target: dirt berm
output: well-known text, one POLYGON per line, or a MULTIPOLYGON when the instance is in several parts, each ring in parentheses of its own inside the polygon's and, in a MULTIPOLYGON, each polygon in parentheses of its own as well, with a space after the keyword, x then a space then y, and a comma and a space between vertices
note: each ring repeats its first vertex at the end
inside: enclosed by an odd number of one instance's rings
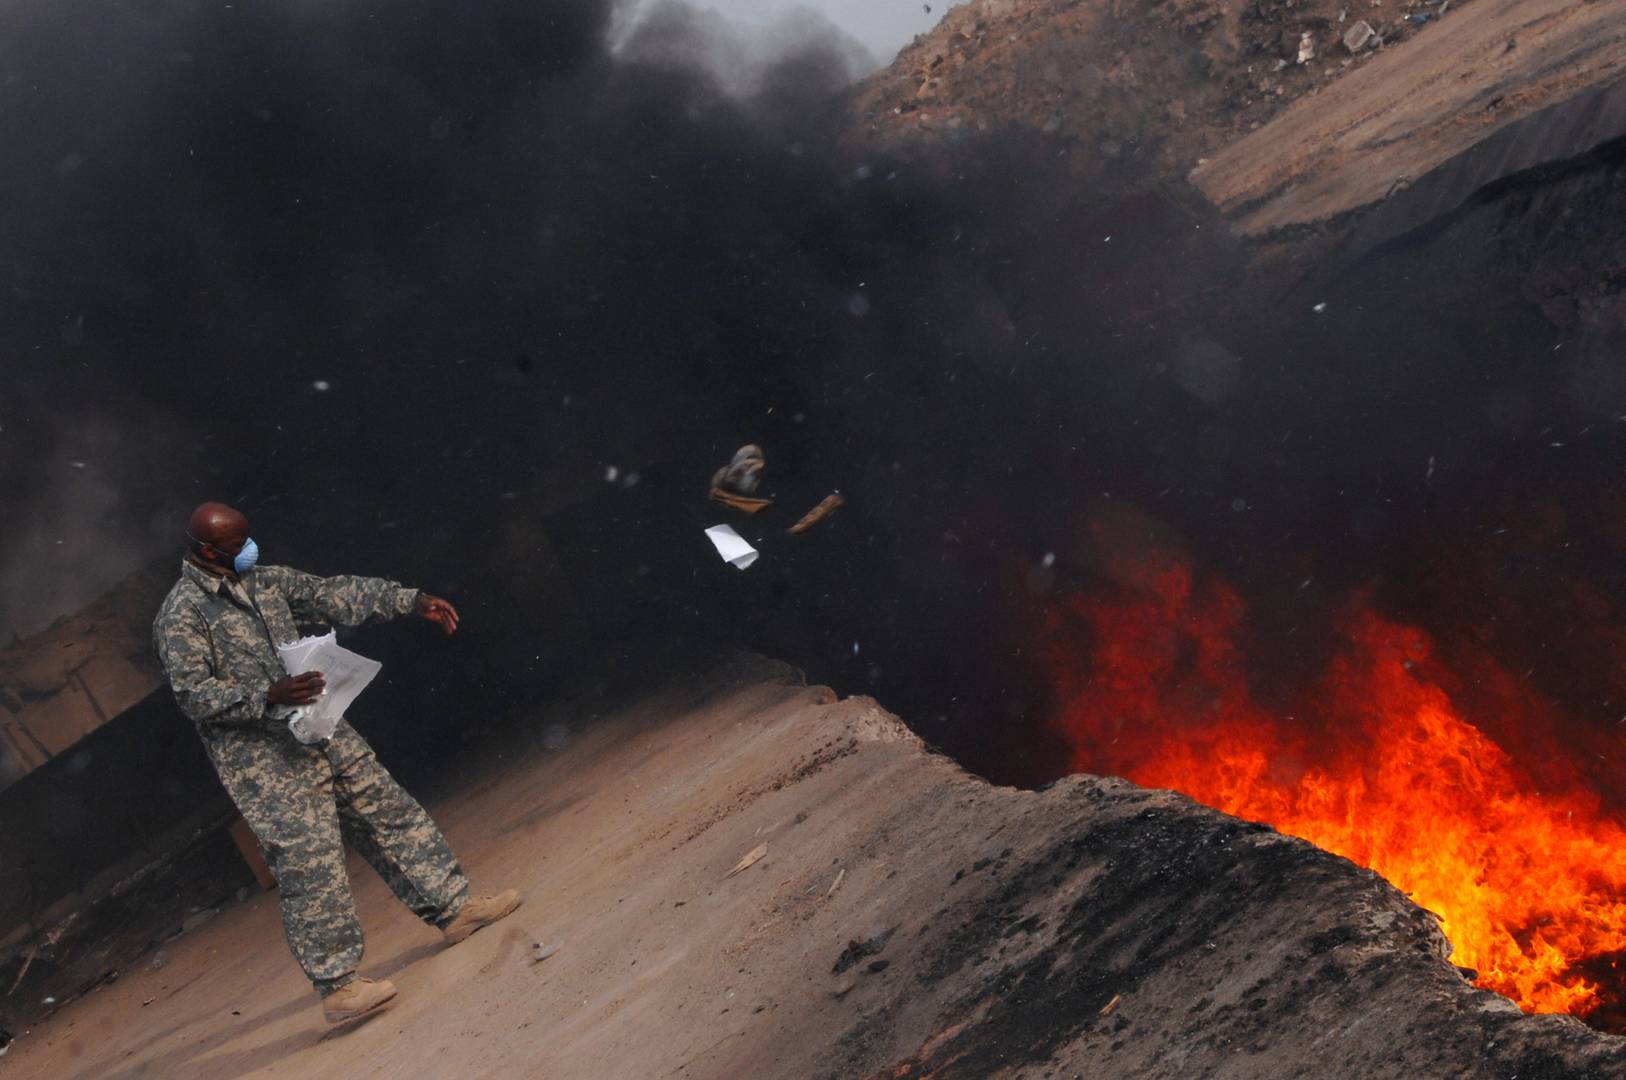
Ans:
POLYGON ((1471 988, 1449 961, 1434 919, 1370 872, 1269 830, 1119 780, 1077 776, 1040 793, 990 787, 922 746, 897 719, 866 698, 839 701, 781 665, 745 658, 598 719, 560 709, 535 717, 534 742, 489 750, 433 808, 479 883, 523 887, 528 903, 508 922, 448 951, 358 864, 352 867, 370 946, 364 971, 399 983, 398 1004, 354 1030, 328 1030, 282 943, 274 895, 261 894, 232 907, 18 1040, 4 1064, 6 1077, 440 1076, 655 1077, 1601 1077, 1626 1075, 1626 1044, 1563 1017, 1524 1017, 1506 1000, 1471 988), (533 964, 532 943, 558 940, 563 950, 533 964), (762 844, 767 854, 731 877, 728 872, 762 844))

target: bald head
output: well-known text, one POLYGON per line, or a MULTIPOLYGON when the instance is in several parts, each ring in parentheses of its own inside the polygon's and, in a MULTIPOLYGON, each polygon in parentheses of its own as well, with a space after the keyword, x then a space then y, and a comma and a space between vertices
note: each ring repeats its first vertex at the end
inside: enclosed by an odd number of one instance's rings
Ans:
POLYGON ((235 537, 239 539, 247 537, 247 519, 242 513, 231 507, 219 502, 205 502, 196 508, 189 519, 187 532, 192 539, 216 546, 235 537))
POLYGON ((206 562, 224 567, 230 567, 234 556, 242 550, 249 536, 247 519, 242 513, 220 502, 206 502, 197 507, 190 516, 187 529, 193 552, 206 562))

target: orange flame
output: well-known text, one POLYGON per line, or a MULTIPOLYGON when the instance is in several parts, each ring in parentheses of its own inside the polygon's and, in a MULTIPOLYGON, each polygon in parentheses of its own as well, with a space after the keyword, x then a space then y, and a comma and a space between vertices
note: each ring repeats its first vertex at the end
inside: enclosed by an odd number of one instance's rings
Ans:
MULTIPOLYGON (((1448 672, 1431 679, 1433 646, 1425 634, 1361 610, 1349 620, 1339 653, 1296 716, 1258 705, 1250 691, 1239 646, 1245 608, 1234 591, 1218 583, 1196 583, 1187 565, 1170 556, 1143 553, 1132 568, 1116 567, 1123 588, 1111 595, 1072 596, 1048 612, 1044 656, 1058 697, 1057 721, 1071 748, 1073 770, 1119 774, 1144 785, 1174 789, 1227 813, 1263 822, 1375 870, 1441 918, 1456 963, 1479 971, 1479 986, 1507 995, 1527 1011, 1590 1014, 1626 990, 1614 968, 1626 943, 1626 831, 1579 780, 1548 762, 1523 763, 1494 742, 1440 684, 1453 685, 1448 672), (1571 778, 1537 791, 1532 772, 1571 778)), ((1492 683, 1507 678, 1486 665, 1492 683)))

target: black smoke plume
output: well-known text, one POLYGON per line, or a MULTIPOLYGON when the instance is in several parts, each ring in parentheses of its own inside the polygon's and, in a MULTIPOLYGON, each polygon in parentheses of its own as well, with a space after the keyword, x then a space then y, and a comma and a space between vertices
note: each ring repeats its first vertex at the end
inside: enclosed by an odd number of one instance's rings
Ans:
MULTIPOLYGON (((784 657, 849 691, 871 689, 947 747, 1002 778, 1041 779, 1061 766, 1037 724, 1044 689, 1022 685, 1024 636, 1010 612, 1092 572, 1071 554, 1092 507, 1117 499, 1159 519, 1254 599, 1277 672, 1313 667, 1317 613, 1348 588, 1373 586, 1401 617, 1450 621, 1435 598, 1476 596, 1539 563, 1567 586, 1584 577, 1605 595, 1618 585, 1618 510, 1599 510, 1576 551, 1496 494, 1509 474, 1563 474, 1556 512, 1593 505, 1620 453, 1620 428, 1570 398, 1558 338, 1513 280, 1469 265, 1515 246, 1492 206, 1444 239, 1335 281, 1292 287, 1305 268, 1246 289, 1245 254, 1179 184, 1152 183, 1129 197, 1080 186, 1063 145, 1006 132, 904 151, 868 147, 842 90, 859 59, 833 34, 730 68, 704 19, 670 5, 628 35, 602 0, 143 5, 60 0, 11 7, 0 42, 0 346, 7 382, 0 403, 4 628, 28 632, 148 559, 171 554, 186 510, 205 496, 242 504, 269 559, 319 571, 389 574, 456 597, 466 628, 450 646, 396 635, 370 641, 394 679, 371 705, 380 737, 431 758, 475 717, 531 707, 582 654, 636 656, 652 639, 750 647, 784 657), (744 529, 763 540, 764 562, 743 575, 717 561, 700 532, 723 517, 703 500, 709 475, 746 441, 764 444, 782 519, 744 529), (800 542, 780 535, 793 516, 839 487, 849 505, 800 542)), ((1493 643, 1520 657, 1573 610, 1561 587, 1524 598, 1519 631, 1493 643)))

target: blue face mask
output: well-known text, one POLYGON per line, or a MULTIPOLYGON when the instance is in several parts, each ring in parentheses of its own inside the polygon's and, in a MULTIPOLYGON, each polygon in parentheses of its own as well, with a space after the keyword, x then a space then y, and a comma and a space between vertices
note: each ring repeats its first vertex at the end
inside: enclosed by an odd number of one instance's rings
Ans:
POLYGON ((252 538, 248 538, 240 552, 233 558, 233 567, 236 574, 241 575, 256 565, 259 557, 259 549, 257 544, 252 538))

